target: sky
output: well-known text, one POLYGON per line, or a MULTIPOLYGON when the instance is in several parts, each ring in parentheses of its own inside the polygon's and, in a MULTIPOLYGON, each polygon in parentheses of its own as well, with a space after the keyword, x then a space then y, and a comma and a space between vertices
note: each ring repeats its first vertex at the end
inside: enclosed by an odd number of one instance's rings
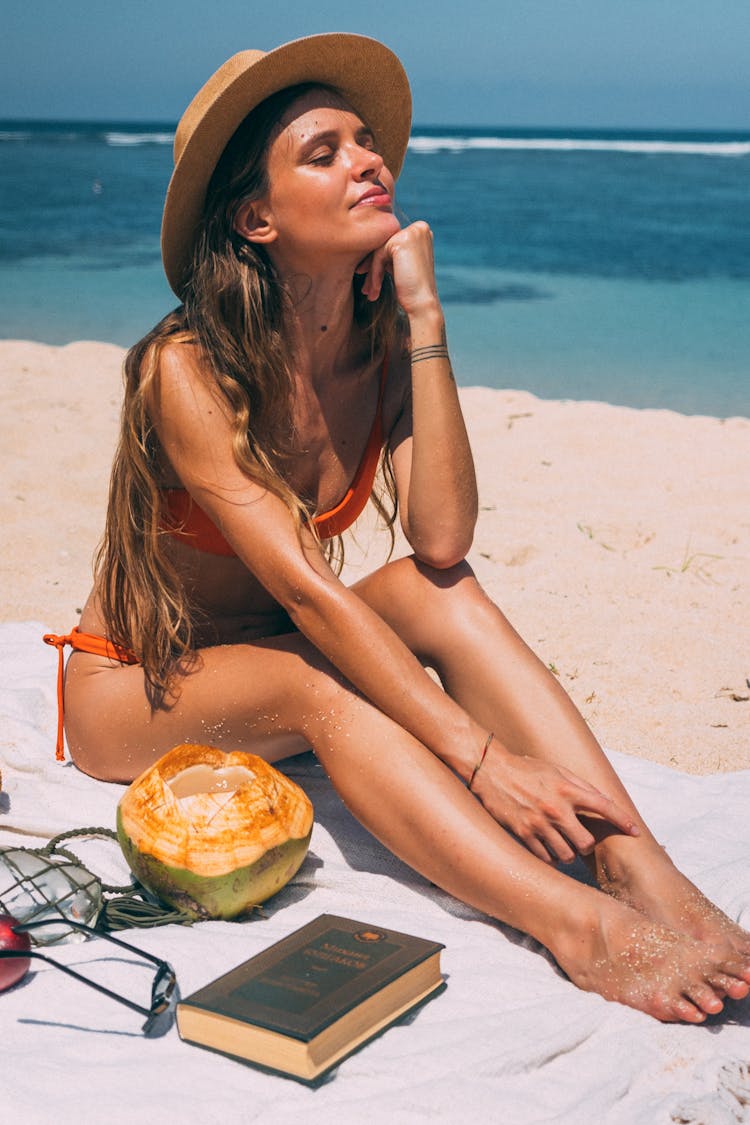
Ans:
POLYGON ((268 49, 292 38, 327 31, 348 31, 375 36, 396 51, 406 66, 414 92, 414 119, 417 124, 729 129, 750 131, 750 0, 347 0, 281 0, 277 4, 238 0, 100 0, 29 0, 5 8, 0 44, 0 118, 175 121, 202 82, 232 53, 250 47, 268 49))

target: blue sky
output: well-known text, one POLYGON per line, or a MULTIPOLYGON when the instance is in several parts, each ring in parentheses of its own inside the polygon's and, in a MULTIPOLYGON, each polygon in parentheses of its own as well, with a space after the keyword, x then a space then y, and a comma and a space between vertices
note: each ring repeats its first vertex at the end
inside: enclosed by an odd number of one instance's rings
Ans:
POLYGON ((126 0, 85 4, 77 0, 29 0, 5 10, 0 48, 0 116, 136 120, 175 120, 199 85, 228 55, 247 47, 270 48, 285 40, 322 31, 342 30, 374 35, 401 55, 413 83, 416 123, 724 128, 750 130, 750 0, 449 0, 322 0, 284 0, 274 5, 248 0, 126 0))

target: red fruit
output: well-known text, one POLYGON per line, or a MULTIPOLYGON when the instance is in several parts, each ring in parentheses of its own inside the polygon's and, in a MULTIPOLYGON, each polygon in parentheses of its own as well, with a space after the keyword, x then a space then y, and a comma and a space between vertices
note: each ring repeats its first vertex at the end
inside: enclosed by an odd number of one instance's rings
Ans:
MULTIPOLYGON (((27 932, 14 933, 13 927, 19 924, 17 920, 8 914, 0 912, 0 951, 6 950, 23 954, 28 953, 31 947, 31 941, 27 932)), ((0 958, 0 992, 10 988, 24 977, 30 966, 30 959, 27 955, 11 958, 0 958)))

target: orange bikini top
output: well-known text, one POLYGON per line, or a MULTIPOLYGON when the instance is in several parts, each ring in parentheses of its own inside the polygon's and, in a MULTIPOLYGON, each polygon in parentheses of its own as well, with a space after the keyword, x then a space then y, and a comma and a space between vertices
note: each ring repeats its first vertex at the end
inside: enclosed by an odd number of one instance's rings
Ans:
MULTIPOLYGON (((341 500, 330 511, 313 516, 313 522, 321 539, 330 539, 340 534, 355 522, 366 506, 372 490, 384 441, 382 407, 387 375, 387 359, 382 364, 378 399, 375 416, 365 449, 350 486, 341 500)), ((193 499, 185 488, 162 488, 163 506, 162 529, 189 546, 206 553, 228 557, 236 557, 236 553, 219 529, 193 499)))

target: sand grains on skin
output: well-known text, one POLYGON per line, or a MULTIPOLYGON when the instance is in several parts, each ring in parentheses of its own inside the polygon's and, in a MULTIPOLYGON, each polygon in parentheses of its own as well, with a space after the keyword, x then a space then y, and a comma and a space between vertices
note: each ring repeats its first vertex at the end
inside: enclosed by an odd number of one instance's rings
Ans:
MULTIPOLYGON (((479 476, 481 513, 470 560, 483 584, 524 637, 554 671, 605 745, 690 772, 707 773, 745 768, 750 730, 750 675, 744 623, 750 618, 750 517, 747 501, 747 466, 750 462, 750 419, 722 420, 588 403, 542 401, 527 393, 476 387, 460 391, 479 476)), ((2 620, 38 620, 49 630, 68 631, 90 590, 92 556, 102 532, 110 467, 117 437, 123 349, 105 343, 79 342, 61 348, 21 341, 1 341, 0 348, 2 514, 8 545, 0 565, 2 620)), ((383 558, 383 537, 366 566, 352 541, 345 577, 354 581, 383 558)), ((369 515, 357 529, 356 540, 367 545, 372 521, 369 515)))
POLYGON ((739 1000, 750 994, 750 955, 740 959, 730 941, 701 942, 647 919, 625 905, 612 901, 600 905, 598 923, 590 927, 588 935, 579 930, 569 948, 556 951, 557 960, 569 978, 581 988, 634 1008, 664 1022, 702 1023, 708 1015, 716 1015, 724 1008, 724 999, 739 1000))

